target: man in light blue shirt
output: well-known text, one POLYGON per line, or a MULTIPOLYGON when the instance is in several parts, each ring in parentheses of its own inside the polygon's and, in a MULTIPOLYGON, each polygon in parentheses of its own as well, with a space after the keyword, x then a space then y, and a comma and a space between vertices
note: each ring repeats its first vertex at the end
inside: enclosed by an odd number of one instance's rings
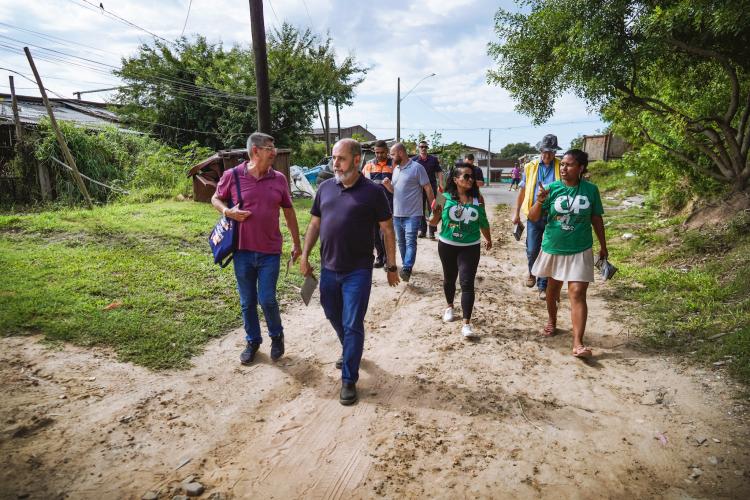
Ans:
POLYGON ((421 222, 424 217, 422 191, 426 193, 430 207, 434 199, 434 194, 426 171, 422 165, 410 159, 403 144, 397 143, 391 147, 390 152, 394 167, 392 180, 384 180, 383 185, 394 194, 393 205, 393 219, 397 242, 402 261, 400 277, 405 282, 409 281, 416 258, 417 236, 421 222))

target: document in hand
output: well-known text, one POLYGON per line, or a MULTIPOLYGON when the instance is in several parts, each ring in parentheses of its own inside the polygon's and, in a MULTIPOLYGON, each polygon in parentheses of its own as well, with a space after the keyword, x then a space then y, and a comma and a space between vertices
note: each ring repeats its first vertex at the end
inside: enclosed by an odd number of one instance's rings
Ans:
POLYGON ((318 281, 313 274, 306 277, 300 292, 303 301, 305 305, 309 305, 310 300, 318 284, 318 281))
POLYGON ((519 223, 514 225, 514 229, 513 234, 516 240, 516 241, 520 241, 520 239, 525 227, 520 221, 519 223))

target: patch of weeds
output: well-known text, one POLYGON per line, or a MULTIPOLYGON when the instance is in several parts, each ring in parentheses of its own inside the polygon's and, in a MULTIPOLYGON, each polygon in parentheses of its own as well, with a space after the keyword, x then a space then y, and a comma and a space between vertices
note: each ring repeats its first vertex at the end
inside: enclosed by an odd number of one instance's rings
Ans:
MULTIPOLYGON (((222 269, 212 263, 206 237, 219 215, 210 205, 190 202, 161 201, 147 204, 115 204, 88 210, 69 210, 0 216, 0 265, 5 271, 0 288, 0 330, 5 334, 42 333, 49 342, 71 342, 79 345, 112 347, 121 359, 158 369, 188 366, 190 357, 200 352, 207 341, 241 325, 239 301, 232 266, 222 269)), ((292 285, 300 286, 303 280, 295 265, 288 277, 279 279, 279 292, 284 295, 296 293, 292 285)), ((295 201, 301 231, 307 226, 311 201, 295 201)), ((290 254, 290 238, 282 221, 285 258, 290 254)))
POLYGON ((641 337, 648 346, 689 355, 698 362, 723 364, 733 376, 744 382, 750 382, 750 264, 747 259, 750 248, 750 221, 747 213, 740 214, 722 226, 700 231, 684 231, 679 225, 681 218, 661 219, 648 209, 628 209, 607 217, 607 240, 612 260, 621 271, 613 282, 614 294, 637 304, 641 337), (632 232, 636 237, 625 242, 620 236, 625 232, 632 232))

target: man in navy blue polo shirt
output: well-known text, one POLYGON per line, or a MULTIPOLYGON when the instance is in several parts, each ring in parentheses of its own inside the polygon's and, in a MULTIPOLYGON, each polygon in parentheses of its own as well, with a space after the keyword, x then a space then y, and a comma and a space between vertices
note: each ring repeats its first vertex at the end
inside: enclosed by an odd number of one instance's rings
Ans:
POLYGON ((308 259, 319 237, 321 241, 321 265, 320 284, 321 304, 342 345, 342 385, 340 393, 340 404, 349 405, 357 401, 356 383, 364 345, 364 318, 367 310, 372 281, 374 238, 373 226, 378 224, 384 234, 387 264, 385 268, 389 285, 396 286, 399 282, 395 261, 395 236, 388 199, 380 186, 361 175, 358 169, 361 159, 361 145, 353 139, 341 139, 333 147, 333 169, 335 177, 320 183, 311 211, 312 216, 305 235, 300 267, 302 275, 309 276, 313 271, 308 259))
MULTIPOLYGON (((428 143, 423 140, 418 144, 418 155, 412 157, 412 160, 422 165, 426 172, 434 195, 437 196, 439 187, 441 192, 444 184, 443 173, 438 158, 433 155, 428 154, 428 143)), ((427 218, 423 218, 420 224, 419 238, 425 238, 427 231, 427 218)), ((428 215, 431 207, 428 203, 427 194, 423 192, 423 211, 428 215)), ((435 240, 436 226, 429 226, 429 235, 430 239, 435 240)))

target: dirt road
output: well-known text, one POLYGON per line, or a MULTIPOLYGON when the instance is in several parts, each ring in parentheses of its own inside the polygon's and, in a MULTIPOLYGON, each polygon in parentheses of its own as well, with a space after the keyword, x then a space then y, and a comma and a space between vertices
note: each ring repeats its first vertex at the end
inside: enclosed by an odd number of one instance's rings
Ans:
POLYGON ((0 498, 139 498, 150 490, 167 499, 180 492, 180 483, 190 475, 205 486, 204 498, 348 498, 352 497, 427 498, 491 497, 496 498, 748 498, 750 494, 750 433, 746 405, 732 397, 738 390, 718 371, 701 371, 668 358, 639 351, 629 344, 627 325, 611 320, 608 308, 623 309, 623 304, 606 304, 601 296, 607 285, 599 282, 591 288, 587 341, 594 347, 595 359, 587 364, 570 356, 569 312, 564 295, 559 325, 564 333, 550 339, 539 337, 545 315, 542 302, 522 284, 525 266, 524 247, 508 236, 509 225, 503 212, 493 218, 495 248, 481 257, 475 327, 482 337, 476 343, 462 340, 459 323, 443 324, 440 268, 435 243, 421 239, 412 283, 388 289, 383 273, 377 270, 367 322, 366 346, 359 385, 361 401, 353 408, 338 404, 339 374, 333 365, 341 349, 316 300, 307 309, 300 303, 289 304, 284 315, 288 354, 278 363, 271 362, 264 342, 257 364, 246 368, 237 363, 244 339, 235 331, 210 344, 189 371, 158 373, 118 362, 104 350, 71 347, 49 348, 34 337, 0 339, 0 379, 3 387, 0 419, 0 498))

